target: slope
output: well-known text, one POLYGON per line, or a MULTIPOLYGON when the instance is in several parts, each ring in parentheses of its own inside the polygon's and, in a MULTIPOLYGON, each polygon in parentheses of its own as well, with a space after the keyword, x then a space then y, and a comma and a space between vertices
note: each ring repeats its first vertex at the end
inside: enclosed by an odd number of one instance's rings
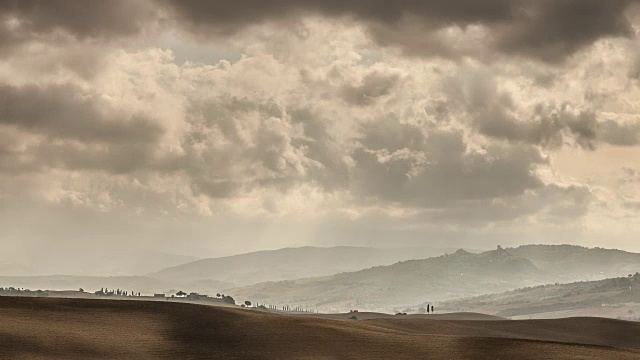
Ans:
POLYGON ((264 283, 226 291, 238 299, 247 299, 269 304, 288 304, 330 311, 358 308, 387 311, 396 305, 417 303, 490 293, 516 288, 521 284, 536 283, 544 275, 527 259, 513 255, 503 249, 475 254, 460 250, 453 254, 428 259, 407 261, 388 266, 381 266, 355 272, 337 274, 332 276, 288 281, 264 283))
POLYGON ((379 265, 389 265, 399 261, 424 258, 441 255, 451 249, 426 248, 397 248, 385 249, 341 246, 328 248, 311 247, 289 248, 255 252, 226 257, 205 259, 164 269, 148 275, 154 278, 187 283, 195 281, 214 280, 235 284, 235 286, 245 286, 261 282, 270 281, 290 280, 300 278, 331 275, 342 272, 355 271, 379 265))
POLYGON ((634 318, 640 311, 640 273, 631 276, 594 281, 529 287, 501 293, 448 301, 438 305, 441 310, 456 311, 463 309, 469 311, 478 311, 501 316, 510 316, 537 315, 537 317, 551 317, 553 312, 563 312, 558 315, 560 316, 570 310, 572 315, 634 318))
POLYGON ((526 245, 507 249, 511 253, 531 260, 538 268, 542 269, 555 277, 555 282, 570 282, 588 280, 596 280, 624 276, 640 271, 640 254, 627 252, 614 249, 592 248, 570 245, 526 245))
POLYGON ((159 302, 62 299, 34 299, 0 298, 0 341, 3 345, 2 355, 14 359, 49 358, 82 359, 152 359, 167 358, 248 359, 437 359, 449 358, 499 359, 521 359, 525 353, 528 359, 632 359, 640 357, 640 351, 612 347, 638 343, 613 341, 617 334, 623 334, 631 340, 640 337, 640 329, 623 322, 607 324, 607 333, 597 331, 602 325, 598 318, 589 321, 569 319, 550 325, 511 321, 505 322, 499 331, 491 331, 491 337, 476 333, 487 325, 482 320, 471 325, 476 331, 459 322, 439 321, 346 321, 267 314, 256 311, 159 302), (576 342, 556 342, 556 337, 564 334, 564 338, 576 342), (587 330, 581 336, 575 329, 587 330), (550 327, 560 329, 549 334, 550 327), (512 330, 519 326, 526 330, 512 330), (524 333, 525 338, 516 338, 524 333))
POLYGON ((331 311, 341 311, 355 308, 386 311, 402 310, 407 303, 412 305, 501 292, 518 288, 560 282, 564 282, 601 278, 607 274, 625 275, 640 268, 640 255, 617 250, 593 249, 569 245, 527 245, 516 248, 503 248, 479 254, 474 254, 461 250, 451 255, 405 262, 327 277, 302 279, 286 282, 272 282, 226 291, 239 298, 274 304, 286 304, 331 311))

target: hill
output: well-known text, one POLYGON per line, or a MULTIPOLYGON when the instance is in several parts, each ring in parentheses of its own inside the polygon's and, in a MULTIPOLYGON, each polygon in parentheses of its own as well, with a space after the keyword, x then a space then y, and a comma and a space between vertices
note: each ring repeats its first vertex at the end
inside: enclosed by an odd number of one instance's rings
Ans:
POLYGON ((466 296, 498 292, 519 287, 522 283, 534 283, 544 275, 527 259, 513 255, 501 249, 480 254, 474 254, 461 250, 453 254, 428 259, 404 261, 388 266, 380 266, 355 272, 337 274, 332 276, 288 281, 264 283, 227 291, 237 299, 247 299, 269 304, 289 304, 328 311, 340 311, 355 308, 386 311, 396 305, 457 298, 466 296))
POLYGON ((506 292, 450 301, 438 305, 443 310, 456 311, 462 309, 472 311, 477 311, 502 316, 526 318, 530 317, 543 318, 553 318, 571 315, 608 317, 615 318, 636 319, 640 312, 640 272, 632 276, 595 281, 564 284, 546 285, 524 288, 506 292))
POLYGON ((424 248, 395 248, 385 249, 341 246, 327 248, 311 247, 289 248, 255 252, 225 257, 204 259, 168 268, 147 275, 154 278, 174 282, 191 283, 195 281, 206 281, 213 280, 229 283, 235 286, 245 286, 262 282, 288 280, 301 278, 331 275, 343 272, 355 271, 380 265, 389 265, 399 261, 427 258, 444 254, 452 249, 424 248))
POLYGON ((438 359, 446 358, 501 359, 521 359, 525 353, 528 359, 636 359, 639 355, 637 339, 640 335, 640 324, 599 319, 567 319, 548 322, 492 321, 441 321, 390 319, 361 321, 328 319, 270 314, 257 311, 160 302, 22 298, 0 298, 0 340, 3 356, 16 359, 38 358, 93 359, 156 359, 160 358, 255 359, 438 359))
POLYGON ((329 311, 342 311, 350 309, 365 309, 379 311, 390 311, 401 310, 405 304, 419 304, 494 293, 525 287, 558 282, 559 277, 573 281, 597 278, 610 274, 617 276, 627 275, 629 269, 640 269, 640 254, 629 253, 617 250, 591 249, 577 246, 563 245, 557 246, 531 245, 517 248, 498 249, 479 254, 475 254, 460 250, 453 254, 427 259, 406 261, 387 266, 383 266, 325 277, 302 279, 291 281, 265 283, 226 291, 238 298, 273 304, 288 304, 329 311))
POLYGON ((614 249, 592 248, 570 245, 526 245, 515 248, 505 249, 515 255, 529 259, 539 268, 555 276, 555 282, 564 283, 585 280, 595 280, 625 276, 640 271, 640 254, 627 252, 614 249))

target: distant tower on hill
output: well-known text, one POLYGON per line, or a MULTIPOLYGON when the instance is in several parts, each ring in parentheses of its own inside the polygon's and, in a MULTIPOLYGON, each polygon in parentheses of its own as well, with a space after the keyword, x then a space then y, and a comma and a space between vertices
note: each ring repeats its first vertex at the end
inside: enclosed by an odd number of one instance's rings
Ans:
POLYGON ((497 245, 497 250, 499 250, 497 251, 502 250, 502 246, 501 245, 497 245))

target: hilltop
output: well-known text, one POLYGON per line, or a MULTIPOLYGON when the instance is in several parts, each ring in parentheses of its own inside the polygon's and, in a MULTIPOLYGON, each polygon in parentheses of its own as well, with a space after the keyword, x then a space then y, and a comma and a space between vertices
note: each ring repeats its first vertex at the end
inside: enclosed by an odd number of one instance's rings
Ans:
POLYGON ((468 358, 479 359, 521 359, 525 353, 528 359, 634 359, 640 356, 637 340, 640 336, 640 324, 604 319, 569 319, 549 321, 468 321, 392 319, 377 319, 364 321, 323 319, 311 316, 295 316, 266 313, 260 311, 162 302, 21 298, 0 298, 0 341, 3 355, 10 358, 121 359, 174 359, 178 358, 237 359, 452 359, 468 358))

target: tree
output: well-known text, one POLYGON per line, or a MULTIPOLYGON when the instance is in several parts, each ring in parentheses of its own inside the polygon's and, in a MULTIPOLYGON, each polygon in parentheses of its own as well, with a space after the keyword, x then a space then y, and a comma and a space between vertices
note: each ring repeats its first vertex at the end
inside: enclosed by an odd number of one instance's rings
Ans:
POLYGON ((243 303, 248 307, 250 307, 252 305, 251 301, 248 301, 248 300, 243 303))
POLYGON ((430 306, 428 303, 426 309, 427 315, 430 311, 430 306))
POLYGON ((431 312, 433 315, 434 311, 434 307, 435 306, 431 305, 431 312))
POLYGON ((221 295, 224 302, 228 303, 232 305, 236 305, 235 300, 232 296, 229 296, 221 295))
POLYGON ((79 288, 79 292, 84 292, 84 289, 83 288, 79 288))
POLYGON ((176 296, 181 297, 183 297, 187 295, 188 294, 182 291, 178 291, 176 294, 176 296))

